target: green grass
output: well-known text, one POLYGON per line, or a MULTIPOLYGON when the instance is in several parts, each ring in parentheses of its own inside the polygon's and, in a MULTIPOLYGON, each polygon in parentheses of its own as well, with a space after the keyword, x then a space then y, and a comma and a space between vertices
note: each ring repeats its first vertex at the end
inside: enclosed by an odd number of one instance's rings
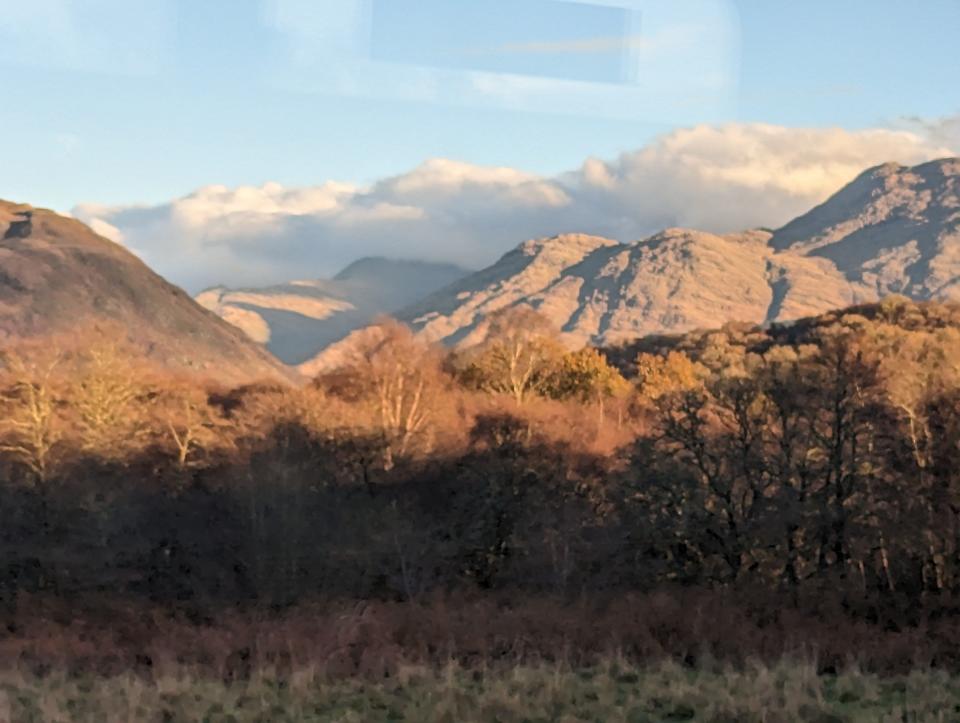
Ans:
POLYGON ((482 722, 589 721, 605 722, 704 721, 725 723, 814 721, 818 723, 904 721, 960 721, 960 678, 931 670, 900 677, 880 678, 853 670, 834 676, 817 676, 813 665, 784 662, 772 667, 758 666, 748 670, 693 670, 670 664, 638 669, 617 661, 597 668, 573 671, 546 666, 467 670, 451 666, 441 670, 406 666, 391 678, 375 682, 360 679, 328 680, 310 670, 300 670, 282 679, 267 673, 253 675, 251 681, 229 684, 180 672, 146 679, 129 674, 110 678, 71 677, 55 672, 40 678, 14 672, 0 673, 0 721, 304 721, 448 721, 452 723, 482 722))

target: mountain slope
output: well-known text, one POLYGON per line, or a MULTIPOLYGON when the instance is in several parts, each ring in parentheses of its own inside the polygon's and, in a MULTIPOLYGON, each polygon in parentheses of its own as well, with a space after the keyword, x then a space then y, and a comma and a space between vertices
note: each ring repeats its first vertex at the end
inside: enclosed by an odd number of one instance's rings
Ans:
POLYGON ((488 269, 402 311, 401 317, 427 338, 449 344, 469 344, 485 334, 483 321, 489 314, 507 306, 528 304, 556 323, 571 346, 593 343, 608 344, 653 333, 715 326, 731 319, 760 323, 782 315, 801 316, 826 308, 851 303, 857 296, 855 290, 827 261, 800 257, 780 258, 769 247, 770 232, 754 231, 722 236, 674 227, 635 244, 622 244, 602 238, 561 236, 522 245, 488 269), (570 252, 571 243, 576 250, 562 266, 543 259, 544 255, 556 257, 570 252), (515 272, 523 258, 523 271, 515 272))
POLYGON ((960 158, 928 162, 911 168, 889 163, 869 169, 824 203, 789 223, 774 234, 770 244, 775 250, 830 260, 845 277, 874 296, 899 293, 918 299, 955 297, 960 269, 960 158))
POLYGON ((196 301, 244 331, 251 339, 266 345, 271 352, 286 362, 296 364, 308 359, 324 348, 348 335, 351 331, 368 324, 378 315, 391 313, 465 276, 469 272, 455 265, 379 258, 365 258, 354 262, 330 280, 297 281, 269 287, 242 289, 213 288, 196 295, 196 301))
POLYGON ((497 263, 403 310, 399 316, 428 338, 450 344, 468 344, 482 337, 484 317, 502 308, 523 303, 539 310, 560 328, 571 345, 616 343, 641 335, 719 326, 729 320, 759 323, 794 319, 900 292, 916 299, 960 299, 960 159, 945 159, 909 168, 890 163, 868 170, 821 205, 774 232, 756 230, 722 236, 689 229, 669 229, 635 243, 625 244, 591 236, 569 235, 528 242, 505 255, 497 263))
POLYGON ((259 379, 297 379, 295 374, 235 328, 196 304, 185 292, 164 280, 124 248, 100 236, 79 221, 25 205, 0 201, 0 343, 7 348, 18 341, 74 333, 100 325, 110 330, 122 329, 130 342, 157 363, 174 371, 196 373, 227 382, 241 382, 259 379))

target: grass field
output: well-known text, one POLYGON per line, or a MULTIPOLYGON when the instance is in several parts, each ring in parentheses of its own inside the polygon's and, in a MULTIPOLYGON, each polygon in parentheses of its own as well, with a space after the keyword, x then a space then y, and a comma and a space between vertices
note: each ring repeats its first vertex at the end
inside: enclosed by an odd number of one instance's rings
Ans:
POLYGON ((547 666, 468 670, 452 666, 439 670, 407 666, 382 682, 357 679, 328 680, 305 668, 280 678, 267 672, 253 674, 249 680, 231 682, 192 677, 185 671, 153 677, 127 675, 105 678, 71 677, 54 671, 41 676, 8 672, 0 674, 0 721, 446 721, 453 723, 476 721, 628 721, 793 722, 960 721, 960 679, 937 671, 916 672, 906 676, 881 678, 851 670, 835 676, 817 675, 812 665, 786 662, 742 670, 693 670, 670 663, 640 669, 617 661, 596 668, 574 671, 547 666))

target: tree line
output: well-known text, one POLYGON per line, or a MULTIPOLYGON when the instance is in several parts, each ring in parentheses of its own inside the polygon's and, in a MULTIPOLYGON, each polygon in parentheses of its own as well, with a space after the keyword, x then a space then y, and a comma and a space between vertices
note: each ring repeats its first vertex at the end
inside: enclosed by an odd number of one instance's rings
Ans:
POLYGON ((414 600, 451 590, 517 590, 569 597, 671 586, 766 590, 798 600, 830 591, 848 602, 946 600, 960 588, 960 309, 896 298, 767 329, 743 324, 670 337, 650 337, 609 349, 568 350, 546 322, 529 309, 507 311, 491 319, 484 343, 452 352, 424 343, 396 322, 383 321, 343 365, 298 389, 267 383, 228 389, 170 377, 120 345, 65 343, 10 351, 4 358, 0 431, 0 593, 9 603, 22 591, 70 595, 107 592, 196 607, 227 604, 282 606, 317 597, 414 600))

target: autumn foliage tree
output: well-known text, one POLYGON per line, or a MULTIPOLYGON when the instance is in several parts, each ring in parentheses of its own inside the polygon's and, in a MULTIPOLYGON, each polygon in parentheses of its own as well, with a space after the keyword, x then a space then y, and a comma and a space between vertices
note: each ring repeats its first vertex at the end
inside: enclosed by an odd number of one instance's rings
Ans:
POLYGON ((563 356, 563 349, 546 319, 528 307, 515 307, 496 314, 489 321, 489 328, 486 340, 477 348, 468 353, 466 363, 461 369, 460 378, 465 385, 487 392, 508 395, 519 406, 533 394, 547 393, 552 377, 563 356))
POLYGON ((489 337, 472 349, 449 351, 426 344, 402 325, 384 322, 373 329, 341 367, 300 388, 275 382, 228 389, 195 378, 174 378, 100 341, 85 348, 24 350, 7 355, 0 376, 0 495, 0 577, 29 588, 41 576, 62 591, 112 591, 198 605, 249 600, 264 606, 286 606, 309 597, 421 600, 436 592, 472 588, 580 595, 656 589, 662 584, 771 591, 783 602, 837 595, 848 610, 911 609, 960 594, 960 307, 895 300, 828 313, 788 325, 730 325, 718 330, 644 339, 623 350, 565 350, 552 330, 531 310, 511 310, 490 320, 489 337), (601 436, 594 419, 620 397, 636 400, 630 424, 601 436))
MULTIPOLYGON (((604 421, 607 402, 611 399, 622 401, 630 392, 631 386, 615 367, 611 366, 604 355, 595 348, 585 348, 564 354, 555 368, 549 381, 549 392, 551 396, 562 399, 574 399, 585 404, 596 404, 601 425, 604 421)), ((618 405, 618 411, 622 417, 622 405, 618 405)))
POLYGON ((642 397, 651 400, 655 400, 665 395, 694 390, 702 386, 702 382, 707 372, 704 366, 691 360, 685 353, 677 351, 669 351, 664 355, 641 353, 636 359, 636 384, 642 397))

